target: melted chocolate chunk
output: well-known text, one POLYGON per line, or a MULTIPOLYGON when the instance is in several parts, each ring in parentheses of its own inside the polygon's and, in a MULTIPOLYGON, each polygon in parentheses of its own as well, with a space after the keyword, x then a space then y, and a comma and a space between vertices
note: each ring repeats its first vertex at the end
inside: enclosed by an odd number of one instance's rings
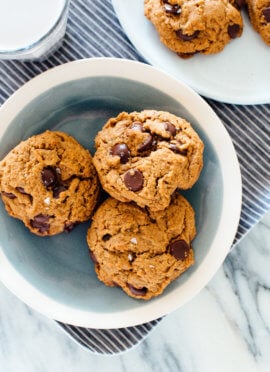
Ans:
POLYGON ((41 179, 43 184, 47 189, 50 188, 55 187, 58 182, 58 177, 57 173, 56 168, 51 166, 44 167, 41 173, 41 179))
POLYGON ((36 215, 33 220, 30 220, 30 223, 31 227, 38 229, 38 230, 40 233, 44 233, 49 231, 50 225, 48 222, 51 216, 46 215, 42 214, 38 214, 40 215, 36 215))
POLYGON ((194 34, 188 35, 183 33, 180 29, 176 31, 176 36, 182 40, 183 41, 190 41, 198 37, 199 33, 199 31, 198 30, 193 33, 194 34))
POLYGON ((151 149, 152 148, 153 140, 153 136, 150 134, 149 134, 146 139, 143 143, 143 144, 140 145, 138 149, 138 152, 143 152, 151 149))
POLYGON ((181 14, 181 7, 177 4, 171 4, 167 1, 163 1, 164 5, 164 10, 165 8, 166 13, 177 15, 181 14))
POLYGON ((192 57, 196 54, 197 54, 197 52, 189 53, 182 53, 178 52, 177 55, 183 59, 188 59, 192 57))
POLYGON ((61 182, 61 177, 60 170, 61 169, 50 166, 44 167, 41 173, 41 179, 43 184, 46 188, 48 190, 52 190, 53 192, 53 197, 56 199, 60 198, 59 197, 61 192, 66 191, 69 187, 61 182))
POLYGON ((262 13, 264 17, 266 22, 269 23, 270 23, 270 6, 262 10, 262 13))
POLYGON ((186 242, 185 240, 179 239, 181 240, 177 240, 169 244, 168 248, 168 252, 178 260, 182 260, 186 258, 189 252, 190 248, 190 247, 186 242))
POLYGON ((21 194, 26 195, 29 197, 31 204, 33 200, 33 199, 32 195, 26 192, 23 187, 16 187, 16 190, 21 193, 21 194))
POLYGON ((104 242, 109 240, 111 237, 111 235, 109 234, 105 234, 102 238, 102 239, 104 242))
POLYGON ((16 195, 15 194, 3 191, 2 190, 1 194, 10 199, 15 199, 16 197, 16 195))
POLYGON ((141 122, 135 121, 135 123, 134 121, 130 127, 131 129, 143 132, 145 132, 145 128, 143 126, 141 122))
POLYGON ((169 149, 177 154, 179 154, 185 156, 187 155, 187 149, 182 150, 177 147, 178 146, 174 144, 170 144, 169 148, 171 148, 169 149))
POLYGON ((129 161, 130 155, 130 151, 128 147, 125 143, 117 143, 119 144, 115 144, 111 149, 110 154, 114 156, 119 156, 120 158, 120 163, 123 164, 127 163, 129 161))
POLYGON ((27 192, 26 193, 23 187, 16 187, 16 190, 22 194, 27 195, 29 195, 27 192))
POLYGON ((240 30, 240 26, 237 24, 232 24, 234 25, 229 25, 228 28, 228 33, 230 37, 230 38, 234 39, 234 38, 238 37, 239 32, 240 30))
POLYGON ((145 296, 147 293, 148 289, 146 287, 138 288, 137 288, 132 285, 128 283, 127 284, 129 289, 133 295, 138 296, 145 296))
POLYGON ((53 189, 53 197, 56 199, 58 199, 60 195, 60 193, 67 190, 68 188, 68 187, 62 184, 58 184, 60 185, 56 185, 53 189))
POLYGON ((132 170, 127 171, 124 176, 124 182, 127 188, 132 191, 135 192, 141 190, 143 187, 144 182, 144 178, 143 173, 136 169, 132 169, 132 170))
POLYGON ((64 231, 68 233, 72 231, 79 223, 77 222, 69 222, 71 223, 66 223, 64 229, 64 231))
POLYGON ((165 125, 164 126, 165 130, 171 134, 171 136, 175 136, 176 134, 176 129, 175 125, 171 124, 173 123, 167 122, 163 124, 165 125))

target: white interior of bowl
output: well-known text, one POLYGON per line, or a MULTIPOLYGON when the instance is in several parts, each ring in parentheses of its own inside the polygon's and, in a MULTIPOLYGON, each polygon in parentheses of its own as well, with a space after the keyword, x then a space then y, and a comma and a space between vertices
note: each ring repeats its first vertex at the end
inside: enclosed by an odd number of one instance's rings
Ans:
POLYGON ((223 125, 213 111, 200 96, 184 84, 165 73, 148 65, 133 61, 105 58, 99 58, 72 62, 52 69, 38 76, 27 83, 5 102, 0 111, 0 158, 21 140, 48 128, 66 131, 76 137, 82 144, 93 152, 93 141, 94 135, 110 116, 124 110, 128 111, 151 108, 167 110, 185 117, 189 120, 205 142, 205 165, 201 176, 197 184, 185 194, 196 211, 197 235, 193 244, 195 254, 196 264, 182 276, 170 285, 161 296, 149 301, 135 300, 126 296, 119 288, 108 288, 97 280, 88 252, 85 236, 89 223, 83 224, 75 229, 71 234, 61 234, 55 237, 45 238, 36 237, 27 230, 21 222, 8 216, 1 202, 0 209, 0 278, 5 285, 27 304, 49 317, 66 323, 95 328, 116 328, 130 326, 146 322, 171 312, 184 304, 200 291, 208 282, 219 268, 228 253, 237 229, 241 208, 241 175, 236 155, 230 138, 223 125))

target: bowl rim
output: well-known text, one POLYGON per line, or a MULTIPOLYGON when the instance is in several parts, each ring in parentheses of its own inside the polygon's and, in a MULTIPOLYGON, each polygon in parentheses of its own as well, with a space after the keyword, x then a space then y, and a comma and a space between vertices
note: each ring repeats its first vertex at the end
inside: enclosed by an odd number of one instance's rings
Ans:
POLYGON ((0 242, 0 279, 4 285, 20 299, 31 307, 49 318, 62 322, 78 326, 103 329, 111 329, 138 325, 158 318, 178 309, 193 298, 199 291, 205 287, 220 267, 228 254, 237 230, 240 217, 242 200, 242 185, 240 168, 235 150, 230 137, 221 121, 205 100, 186 84, 167 73, 157 68, 141 62, 124 59, 101 57, 72 61, 52 68, 34 77, 12 94, 0 108, 0 141, 8 126, 20 111, 35 98, 50 89, 58 85, 82 78, 97 76, 123 78, 136 81, 157 89, 172 97, 188 110, 200 124, 204 117, 211 133, 211 142, 220 164, 223 183, 224 202, 218 227, 208 253, 192 276, 186 280, 185 285, 177 288, 163 297, 157 297, 154 302, 148 301, 144 306, 115 313, 104 313, 82 310, 65 305, 49 297, 37 289, 29 282, 14 268, 5 255, 0 242), (222 140, 222 149, 218 149, 218 144, 222 140), (181 296, 176 295, 181 288, 181 296), (226 227, 226 235, 224 231, 221 226, 226 227), (191 110, 196 105, 196 111, 191 110), (229 219, 230 225, 226 225, 229 219))

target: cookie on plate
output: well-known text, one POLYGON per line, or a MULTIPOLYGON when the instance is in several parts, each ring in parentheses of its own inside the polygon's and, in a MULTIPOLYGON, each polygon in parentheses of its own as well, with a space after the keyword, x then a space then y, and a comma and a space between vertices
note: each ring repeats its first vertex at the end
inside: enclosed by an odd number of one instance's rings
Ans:
POLYGON ((33 136, 17 145, 14 149, 10 151, 0 163, 0 192, 7 211, 11 216, 22 220, 32 233, 42 236, 52 235, 71 230, 77 224, 89 219, 96 204, 99 191, 99 181, 89 151, 85 149, 73 138, 66 133, 47 131, 41 134, 33 136))
POLYGON ((197 134, 186 120, 167 112, 151 110, 145 110, 141 112, 121 113, 115 118, 111 118, 95 138, 96 150, 93 160, 103 187, 112 197, 124 202, 135 201, 141 208, 146 206, 153 210, 162 210, 169 205, 171 196, 177 188, 186 189, 192 187, 199 177, 203 164, 203 143, 197 134))
POLYGON ((249 16, 254 29, 258 32, 266 44, 270 45, 270 0, 246 0, 248 11, 249 16))
POLYGON ((210 54, 220 52, 231 40, 241 36, 243 28, 243 25, 241 13, 227 0, 144 0, 144 6, 145 16, 152 22, 156 29, 163 44, 173 51, 179 54, 180 57, 187 58, 192 56, 196 53, 210 54))
POLYGON ((133 203, 123 203, 109 197, 95 212, 91 226, 88 231, 87 238, 91 257, 95 264, 95 268, 98 278, 108 286, 119 286, 131 297, 147 300, 161 294, 167 286, 194 263, 194 257, 191 242, 196 233, 195 226, 194 212, 191 206, 183 196, 176 194, 171 203, 164 211, 152 212, 142 209, 133 203))

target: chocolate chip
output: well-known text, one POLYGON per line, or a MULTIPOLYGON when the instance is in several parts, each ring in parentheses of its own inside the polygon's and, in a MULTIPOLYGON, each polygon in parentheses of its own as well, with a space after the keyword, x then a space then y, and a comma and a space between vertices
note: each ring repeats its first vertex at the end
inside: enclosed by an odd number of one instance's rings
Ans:
POLYGON ((28 195, 30 194, 26 193, 23 187, 16 187, 16 190, 22 194, 28 195))
POLYGON ((68 187, 62 184, 58 184, 60 185, 56 185, 53 189, 53 197, 56 199, 58 199, 60 195, 60 193, 67 190, 68 188, 68 187))
POLYGON ((1 194, 10 199, 15 199, 16 197, 16 195, 15 194, 3 191, 2 190, 1 194))
POLYGON ((125 143, 117 143, 119 144, 115 144, 111 149, 110 154, 114 156, 119 156, 120 158, 120 163, 123 164, 127 163, 129 161, 130 155, 130 151, 128 147, 125 143))
POLYGON ((148 289, 146 287, 138 288, 137 288, 132 285, 128 283, 127 284, 129 289, 133 295, 138 296, 145 296, 147 293, 148 289))
POLYGON ((21 193, 21 194, 26 195, 29 197, 31 204, 33 200, 33 199, 32 195, 26 192, 24 188, 22 187, 16 187, 16 190, 21 193))
POLYGON ((169 132, 172 136, 175 136, 176 134, 176 128, 174 124, 173 126, 173 124, 169 122, 165 122, 164 124, 165 130, 169 132))
POLYGON ((263 9, 262 13, 267 23, 270 23, 270 7, 266 7, 268 8, 263 9))
POLYGON ((111 237, 111 235, 109 234, 105 234, 102 238, 102 239, 104 242, 109 240, 111 237))
POLYGON ((94 263, 98 263, 98 261, 94 253, 90 250, 89 249, 89 253, 91 258, 94 263))
POLYGON ((174 144, 170 144, 169 149, 177 154, 179 154, 185 156, 186 156, 188 151, 187 150, 187 149, 182 150, 177 147, 178 146, 174 144))
POLYGON ((237 24, 232 24, 234 25, 229 25, 228 28, 228 33, 230 37, 230 38, 234 39, 234 38, 238 37, 239 32, 240 30, 240 26, 237 24))
POLYGON ((144 132, 145 130, 141 122, 135 121, 135 123, 134 121, 130 127, 130 129, 131 129, 139 131, 144 132))
POLYGON ((71 223, 66 223, 64 227, 64 231, 68 233, 72 231, 78 224, 78 222, 69 222, 71 223))
POLYGON ((168 251, 168 252, 178 260, 182 260, 186 258, 190 250, 190 246, 187 244, 185 240, 179 239, 181 240, 177 240, 169 244, 168 251))
POLYGON ((177 4, 170 4, 169 2, 165 1, 163 1, 164 5, 164 10, 165 8, 166 13, 168 13, 172 14, 177 15, 181 13, 181 7, 177 4))
POLYGON ((30 223, 31 227, 38 229, 38 230, 40 233, 44 233, 49 231, 50 225, 48 222, 50 218, 50 216, 42 214, 38 214, 40 215, 36 215, 33 220, 30 220, 30 223))
POLYGON ((127 171, 124 176, 124 182, 128 189, 135 192, 141 190, 143 187, 144 182, 144 178, 143 173, 136 169, 132 169, 132 170, 127 171))
POLYGON ((153 142, 153 138, 151 134, 149 134, 146 139, 143 143, 143 144, 140 145, 138 149, 139 152, 143 152, 151 149, 152 147, 153 142))
POLYGON ((193 33, 194 34, 188 35, 183 33, 180 29, 176 31, 176 36, 182 40, 185 41, 190 41, 198 37, 199 33, 199 31, 198 30, 193 33))
POLYGON ((177 55, 183 59, 188 59, 194 56, 197 52, 189 53, 182 53, 178 52, 177 55))
POLYGON ((43 184, 47 189, 56 185, 58 181, 58 178, 56 168, 55 168, 51 166, 46 166, 48 167, 44 167, 41 173, 41 179, 43 184))

